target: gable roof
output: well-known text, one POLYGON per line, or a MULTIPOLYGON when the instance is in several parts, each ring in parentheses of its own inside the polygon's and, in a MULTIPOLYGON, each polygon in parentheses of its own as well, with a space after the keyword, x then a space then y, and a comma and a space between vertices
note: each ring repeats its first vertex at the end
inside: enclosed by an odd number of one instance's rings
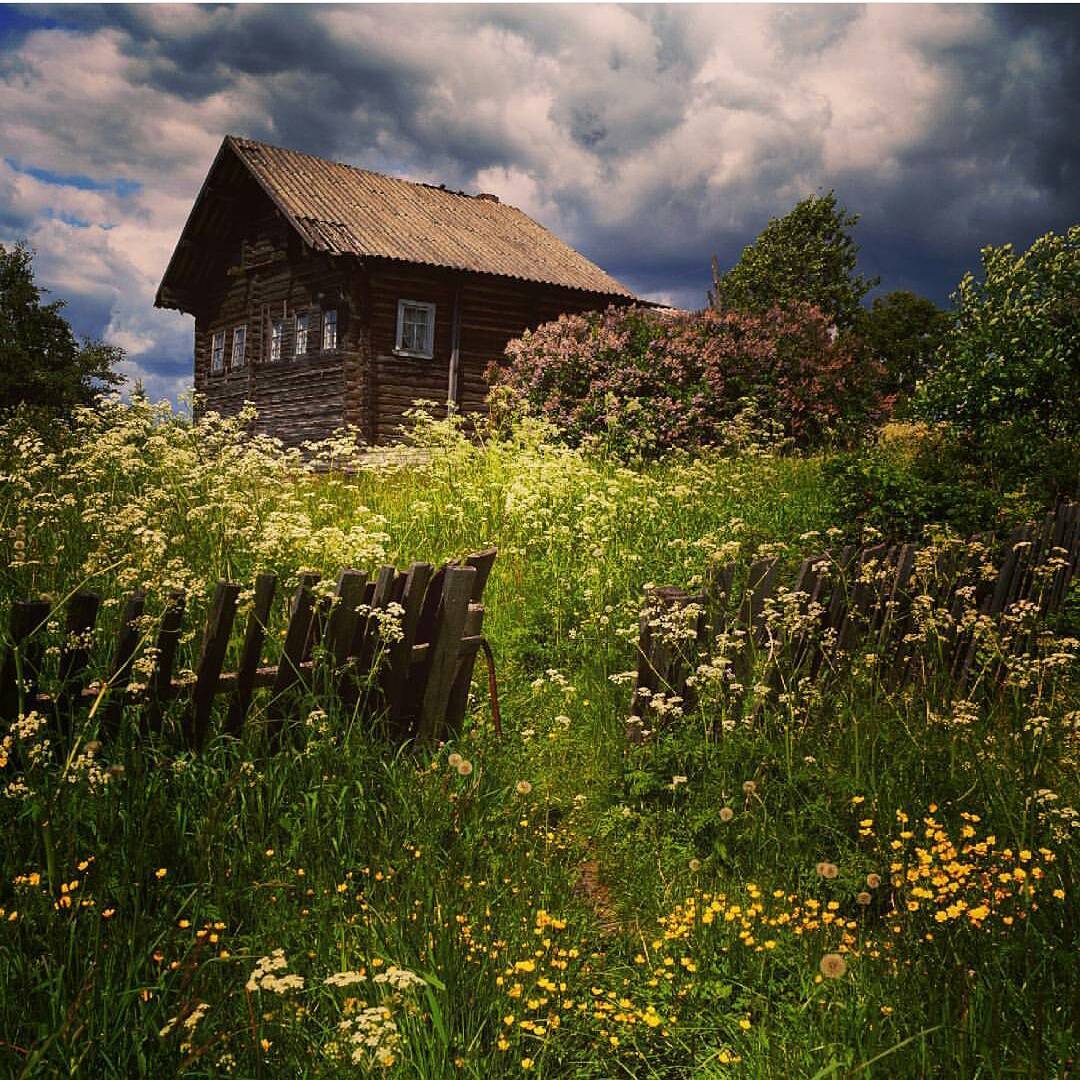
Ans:
POLYGON ((440 187, 407 181, 248 139, 227 135, 200 193, 158 292, 157 306, 178 306, 165 295, 171 282, 182 270, 182 248, 196 245, 195 233, 206 235, 206 228, 196 228, 199 208, 219 188, 212 182, 228 157, 234 157, 258 183, 306 243, 316 250, 333 254, 378 257, 445 268, 498 275, 631 299, 634 293, 523 212, 488 195, 471 196, 440 187))

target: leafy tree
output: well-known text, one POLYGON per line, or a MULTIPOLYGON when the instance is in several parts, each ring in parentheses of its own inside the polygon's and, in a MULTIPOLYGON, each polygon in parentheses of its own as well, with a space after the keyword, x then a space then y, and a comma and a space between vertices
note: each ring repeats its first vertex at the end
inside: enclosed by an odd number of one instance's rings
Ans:
POLYGON ((20 244, 10 251, 0 244, 0 412, 22 404, 50 411, 66 411, 78 404, 88 404, 105 388, 116 385, 121 379, 113 369, 123 356, 122 350, 99 342, 77 340, 69 324, 60 313, 65 303, 59 300, 46 304, 41 303, 42 290, 35 284, 32 266, 32 251, 20 244))
POLYGON ((875 298, 871 308, 862 310, 857 323, 858 332, 871 356, 884 366, 886 382, 885 391, 908 399, 914 393, 917 383, 926 376, 948 328, 950 316, 928 299, 906 290, 898 290, 875 298))
POLYGON ((755 241, 744 249, 738 263, 722 275, 715 257, 713 261, 713 288, 709 295, 710 305, 721 309, 761 313, 776 305, 804 302, 814 305, 841 330, 853 328, 860 314, 862 297, 878 282, 855 274, 858 248, 850 233, 860 218, 838 205, 834 190, 822 196, 812 195, 796 204, 786 216, 772 219, 755 241))
POLYGON ((1018 255, 1010 244, 982 249, 982 279, 967 272, 953 295, 955 318, 921 397, 921 410, 931 419, 943 420, 978 438, 987 437, 994 428, 1005 425, 1022 437, 1038 440, 1080 438, 1080 224, 1060 236, 1050 232, 1036 240, 1028 251, 1018 255))

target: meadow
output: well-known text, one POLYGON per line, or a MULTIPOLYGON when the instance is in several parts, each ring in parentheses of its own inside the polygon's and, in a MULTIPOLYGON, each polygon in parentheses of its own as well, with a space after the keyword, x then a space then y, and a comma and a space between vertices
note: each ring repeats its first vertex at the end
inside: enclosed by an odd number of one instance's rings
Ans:
MULTIPOLYGON (((219 576, 246 583, 268 569, 294 585, 301 570, 317 571, 328 590, 341 568, 442 560, 494 545, 500 551, 485 596, 504 730, 497 736, 481 678, 463 732, 440 745, 396 745, 328 693, 315 693, 290 720, 286 751, 271 753, 264 734, 267 699, 259 698, 240 739, 218 732, 200 753, 183 750, 170 712, 160 732, 141 732, 134 708, 108 739, 93 714, 62 737, 47 716, 21 715, 0 743, 0 1076, 477 1077, 1064 1077, 1072 1071, 1076 1010, 1074 870, 1078 832, 1077 596, 998 683, 958 695, 932 662, 937 611, 925 611, 925 677, 899 690, 876 676, 874 655, 860 655, 823 689, 804 685, 729 716, 722 671, 702 667, 695 703, 658 701, 654 734, 632 745, 625 734, 643 590, 650 584, 699 585, 716 562, 774 553, 790 564, 851 538, 821 476, 825 455, 793 455, 741 431, 728 449, 630 467, 594 448, 566 449, 529 422, 498 438, 467 439, 453 423, 419 422, 413 439, 426 451, 367 467, 345 436, 301 454, 243 434, 243 418, 191 424, 141 400, 81 412, 63 437, 48 441, 12 423, 0 431, 0 620, 12 599, 48 596, 57 606, 80 585, 105 596, 102 641, 115 631, 122 597, 138 584, 148 588, 148 639, 170 588, 186 589, 196 628, 219 576)), ((190 633, 181 644, 181 667, 193 665, 199 641, 190 633)))

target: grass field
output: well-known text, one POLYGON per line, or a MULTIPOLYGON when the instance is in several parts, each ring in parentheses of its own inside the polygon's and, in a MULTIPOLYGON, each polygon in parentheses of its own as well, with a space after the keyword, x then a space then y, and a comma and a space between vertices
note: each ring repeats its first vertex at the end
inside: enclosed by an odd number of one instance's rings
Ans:
MULTIPOLYGON (((241 740, 218 735, 200 755, 180 751, 169 714, 162 735, 140 736, 132 714, 116 739, 99 742, 96 717, 62 741, 40 717, 22 717, 2 743, 4 839, 0 852, 0 1076, 296 1076, 799 1077, 1066 1077, 1074 1051, 1077 719, 1076 598, 1033 656, 1011 669, 1004 690, 952 700, 934 667, 903 692, 887 690, 865 656, 822 694, 801 686, 743 720, 727 716, 705 670, 697 707, 672 707, 658 735, 629 748, 625 736, 638 614, 647 583, 695 585, 713 561, 770 551, 792 561, 829 546, 839 529, 820 476, 821 460, 754 450, 636 468, 552 445, 528 428, 510 442, 471 444, 447 427, 427 427, 428 461, 397 468, 316 472, 225 422, 192 429, 139 402, 83 418, 59 450, 9 428, 0 435, 0 618, 11 599, 94 587, 108 598, 102 640, 116 627, 118 599, 141 582, 158 610, 168 588, 186 588, 196 627, 218 576, 249 583, 258 570, 321 572, 329 586, 341 567, 442 560, 496 544, 485 629, 497 659, 505 732, 496 738, 480 679, 464 734, 446 746, 392 746, 328 695, 315 695, 293 717, 289 752, 268 754, 259 701, 241 740)), ((327 466, 349 462, 345 442, 320 451, 327 466)), ((183 643, 181 664, 194 663, 194 640, 183 643)))

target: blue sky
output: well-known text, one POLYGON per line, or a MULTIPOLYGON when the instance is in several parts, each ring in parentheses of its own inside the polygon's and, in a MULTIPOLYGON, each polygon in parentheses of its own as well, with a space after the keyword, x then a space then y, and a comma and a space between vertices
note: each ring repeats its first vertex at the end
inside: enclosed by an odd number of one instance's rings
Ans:
POLYGON ((986 243, 1022 244, 1080 221, 1080 12, 1076 6, 886 5, 468 6, 0 6, 0 243, 26 240, 36 250, 39 281, 67 303, 76 330, 123 346, 128 370, 156 396, 176 397, 190 379, 192 319, 152 308, 153 294, 197 190, 225 132, 246 135, 398 175, 499 194, 551 228, 641 294, 693 307, 703 303, 713 254, 727 267, 768 221, 811 192, 834 188, 847 209, 860 214, 861 272, 882 277, 881 289, 911 288, 942 303, 986 243))

